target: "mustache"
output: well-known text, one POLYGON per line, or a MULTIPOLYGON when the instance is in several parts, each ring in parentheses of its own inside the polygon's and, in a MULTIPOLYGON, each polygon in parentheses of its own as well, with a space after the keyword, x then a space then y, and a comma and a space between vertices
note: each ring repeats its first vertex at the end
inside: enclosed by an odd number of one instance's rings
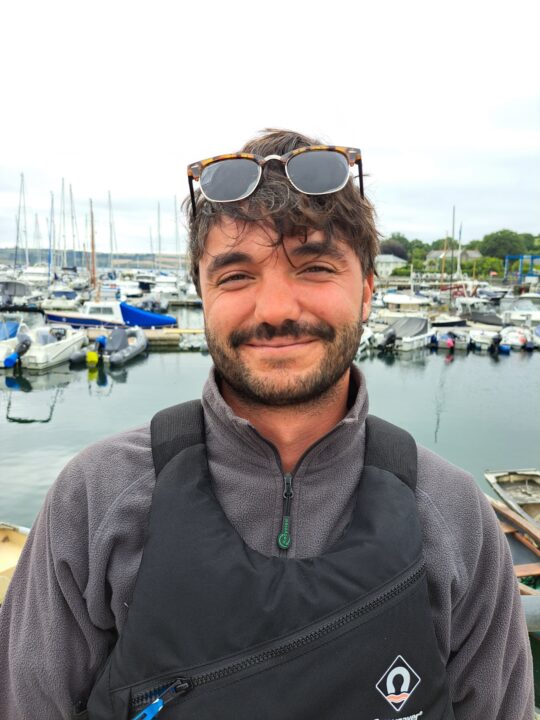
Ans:
POLYGON ((311 323, 301 323, 291 320, 286 320, 278 326, 274 326, 268 323, 261 323, 255 327, 235 330, 229 335, 229 343, 234 349, 253 340, 270 340, 281 337, 296 338, 309 336, 319 338, 326 341, 333 341, 335 338, 335 331, 333 327, 326 323, 322 322, 310 324, 311 323))

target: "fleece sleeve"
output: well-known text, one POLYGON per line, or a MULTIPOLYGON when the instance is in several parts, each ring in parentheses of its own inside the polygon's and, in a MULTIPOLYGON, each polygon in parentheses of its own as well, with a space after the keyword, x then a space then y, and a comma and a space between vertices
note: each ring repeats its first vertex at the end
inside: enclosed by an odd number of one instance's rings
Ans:
POLYGON ((427 462, 433 472, 429 480, 419 474, 418 501, 425 519, 425 548, 435 629, 446 664, 449 686, 456 720, 532 720, 534 715, 532 661, 529 641, 508 545, 490 505, 472 478, 467 474, 422 449, 419 454, 425 472, 427 462))
POLYGON ((0 613, 0 719, 5 720, 69 720, 77 703, 84 703, 125 619, 141 557, 144 533, 154 477, 148 457, 134 466, 128 456, 133 450, 133 439, 126 435, 87 449, 66 467, 50 490, 27 541, 0 613))

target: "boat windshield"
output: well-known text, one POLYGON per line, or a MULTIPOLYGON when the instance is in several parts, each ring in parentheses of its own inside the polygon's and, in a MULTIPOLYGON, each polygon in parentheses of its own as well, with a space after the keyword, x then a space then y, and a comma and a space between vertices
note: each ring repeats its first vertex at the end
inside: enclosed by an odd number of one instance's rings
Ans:
POLYGON ((113 315, 114 311, 112 307, 108 306, 91 306, 87 309, 89 314, 108 315, 113 315))

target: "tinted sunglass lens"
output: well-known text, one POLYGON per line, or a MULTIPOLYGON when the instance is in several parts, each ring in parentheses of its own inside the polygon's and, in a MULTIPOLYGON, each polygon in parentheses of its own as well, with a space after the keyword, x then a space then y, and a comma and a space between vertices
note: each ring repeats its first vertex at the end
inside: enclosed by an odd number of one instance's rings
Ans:
POLYGON ((260 169, 258 164, 252 160, 240 158, 234 158, 215 162, 203 169, 200 178, 200 186, 206 198, 212 201, 221 202, 240 200, 253 192, 260 178, 260 169))
POLYGON ((349 176, 349 165, 345 156, 339 152, 323 150, 319 151, 314 150, 302 153, 292 157, 287 164, 287 172, 292 183, 301 192, 309 194, 322 194, 331 192, 341 189, 346 183, 349 176))

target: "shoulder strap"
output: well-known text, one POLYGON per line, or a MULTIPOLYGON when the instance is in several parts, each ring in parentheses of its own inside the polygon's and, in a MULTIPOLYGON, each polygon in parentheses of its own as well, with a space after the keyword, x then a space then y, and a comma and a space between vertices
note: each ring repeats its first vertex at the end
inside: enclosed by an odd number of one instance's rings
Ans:
MULTIPOLYGON (((156 476, 171 459, 185 448, 194 445, 201 444, 205 442, 203 412, 200 400, 194 400, 167 408, 157 413, 151 420, 151 437, 152 453, 156 476)), ((416 486, 417 470, 417 450, 415 441, 409 433, 399 427, 370 414, 366 420, 366 445, 364 465, 377 467, 389 471, 398 477, 414 491, 416 486)))
POLYGON ((204 443, 205 439, 202 404, 200 400, 193 400, 167 408, 158 412, 152 419, 150 424, 152 453, 156 477, 169 461, 184 449, 191 446, 204 443))
POLYGON ((368 415, 366 422, 366 444, 364 466, 372 466, 391 472, 402 480, 414 491, 416 487, 417 473, 417 446, 412 436, 404 430, 373 415, 368 415))

